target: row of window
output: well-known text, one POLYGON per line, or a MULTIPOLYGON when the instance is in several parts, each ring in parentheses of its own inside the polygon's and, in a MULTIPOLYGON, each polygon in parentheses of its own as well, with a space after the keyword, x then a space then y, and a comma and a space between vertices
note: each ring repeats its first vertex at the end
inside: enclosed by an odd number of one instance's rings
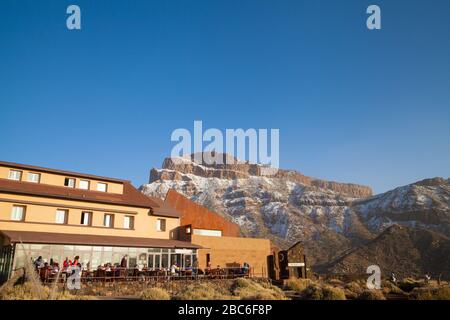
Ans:
MULTIPOLYGON (((13 205, 11 215, 11 220, 18 221, 25 221, 26 206, 13 205)), ((67 224, 68 220, 69 210, 63 209, 57 209, 55 216, 55 223, 60 224, 67 224)), ((93 213, 88 211, 82 211, 80 221, 80 225, 88 226, 92 226, 93 213)), ((114 228, 114 214, 105 213, 103 220, 103 226, 109 228, 114 228)), ((125 215, 123 222, 123 229, 134 229, 134 216, 125 215)), ((166 219, 157 219, 156 224, 156 231, 166 231, 166 219)))
MULTIPOLYGON (((28 172, 27 182, 40 183, 41 173, 28 172)), ((12 180, 21 181, 22 179, 22 171, 18 170, 10 170, 8 178, 12 180)), ((64 178, 64 186, 68 187, 75 188, 76 184, 76 178, 64 178)), ((79 184, 79 188, 81 189, 90 190, 90 181, 86 180, 80 179, 79 184)), ((97 182, 97 191, 107 192, 107 183, 97 182)))

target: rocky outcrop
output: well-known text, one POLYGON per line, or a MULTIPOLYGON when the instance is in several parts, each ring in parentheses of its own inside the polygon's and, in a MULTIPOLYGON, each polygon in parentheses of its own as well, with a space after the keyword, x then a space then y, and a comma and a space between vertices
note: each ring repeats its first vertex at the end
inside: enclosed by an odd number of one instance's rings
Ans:
POLYGON ((266 175, 264 169, 265 167, 258 164, 252 164, 247 162, 243 162, 225 154, 220 154, 221 164, 209 164, 204 161, 198 163, 194 161, 195 155, 191 155, 191 158, 166 158, 163 163, 162 169, 153 169, 151 170, 149 183, 160 180, 181 180, 185 177, 179 173, 190 174, 206 178, 231 179, 247 179, 253 176, 260 177, 265 176, 269 178, 281 179, 304 185, 333 191, 353 198, 367 197, 372 195, 372 191, 370 187, 349 183, 341 183, 312 178, 304 175, 296 171, 279 169, 272 175, 266 175))

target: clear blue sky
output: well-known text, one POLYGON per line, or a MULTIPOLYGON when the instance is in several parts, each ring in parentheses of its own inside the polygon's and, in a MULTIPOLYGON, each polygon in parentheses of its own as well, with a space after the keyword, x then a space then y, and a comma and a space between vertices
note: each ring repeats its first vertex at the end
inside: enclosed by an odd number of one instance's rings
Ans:
POLYGON ((5 160, 130 179, 138 186, 147 181, 150 167, 159 167, 174 145, 170 140, 171 131, 177 128, 193 128, 193 120, 202 120, 206 128, 280 128, 280 163, 282 168, 296 169, 307 175, 333 180, 366 184, 380 192, 427 177, 450 176, 450 0, 424 1, 376 1, 197 0, 107 1, 62 0, 46 1, 1 0, 0 8, 0 159, 5 160), (368 4, 379 4, 382 10, 382 31, 369 31, 365 25, 368 4), (66 27, 66 7, 78 3, 82 12, 82 31, 69 31, 66 27))

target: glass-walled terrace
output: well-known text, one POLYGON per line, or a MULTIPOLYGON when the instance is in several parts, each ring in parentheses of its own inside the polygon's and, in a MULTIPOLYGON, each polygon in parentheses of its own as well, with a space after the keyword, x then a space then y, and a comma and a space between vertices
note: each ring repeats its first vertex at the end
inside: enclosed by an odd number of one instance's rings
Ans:
POLYGON ((122 258, 128 254, 128 268, 146 268, 153 270, 168 269, 174 262, 182 269, 193 265, 197 258, 196 250, 188 249, 147 248, 118 247, 106 246, 88 246, 66 245, 32 244, 16 244, 16 248, 14 258, 14 269, 20 268, 24 266, 26 259, 32 259, 33 261, 40 256, 49 264, 52 262, 57 263, 61 266, 66 257, 72 260, 79 255, 83 270, 94 270, 101 266, 108 264, 119 266, 122 258))

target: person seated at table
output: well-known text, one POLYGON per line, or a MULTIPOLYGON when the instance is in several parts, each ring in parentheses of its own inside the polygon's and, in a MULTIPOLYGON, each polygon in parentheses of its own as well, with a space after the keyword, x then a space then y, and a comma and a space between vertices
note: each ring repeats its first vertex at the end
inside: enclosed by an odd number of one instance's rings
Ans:
POLYGON ((59 264, 58 263, 54 263, 52 268, 53 268, 52 270, 53 272, 58 273, 60 269, 59 266, 59 264))
POLYGON ((192 271, 195 276, 196 274, 197 276, 199 267, 198 260, 194 260, 193 266, 192 267, 192 271))
POLYGON ((122 257, 120 265, 121 268, 127 268, 128 264, 127 257, 129 256, 126 254, 122 257))
POLYGON ((67 270, 68 267, 72 265, 72 261, 67 258, 69 257, 66 257, 63 263, 63 271, 67 270))
POLYGON ((173 263, 170 269, 171 273, 171 275, 177 275, 179 272, 179 266, 178 268, 177 264, 173 263))
POLYGON ((72 266, 79 267, 81 267, 81 265, 79 261, 79 256, 77 256, 79 255, 75 256, 73 262, 72 261, 72 266))
POLYGON ((244 274, 248 274, 250 267, 250 265, 246 262, 243 263, 242 271, 244 274))
POLYGON ((38 268, 42 268, 44 266, 44 262, 42 258, 42 256, 39 256, 34 262, 35 267, 38 268))
POLYGON ((210 273, 212 269, 212 265, 210 261, 207 263, 206 270, 205 268, 206 273, 210 273))

